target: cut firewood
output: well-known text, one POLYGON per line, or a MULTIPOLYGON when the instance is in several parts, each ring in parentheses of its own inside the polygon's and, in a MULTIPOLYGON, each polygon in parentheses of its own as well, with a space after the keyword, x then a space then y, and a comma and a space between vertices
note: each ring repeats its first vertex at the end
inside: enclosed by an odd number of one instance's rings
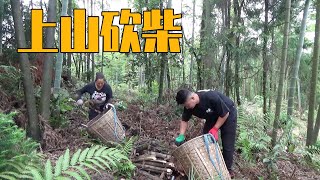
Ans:
POLYGON ((140 155, 142 156, 138 156, 138 158, 131 161, 135 162, 146 161, 151 160, 149 161, 154 160, 158 159, 154 156, 156 155, 140 155))
POLYGON ((164 161, 164 162, 160 160, 152 160, 148 161, 144 161, 140 162, 142 164, 149 165, 157 167, 166 168, 172 168, 170 169, 174 168, 174 167, 173 163, 168 162, 164 161))
POLYGON ((172 173, 172 170, 170 169, 158 167, 153 166, 149 165, 142 164, 140 163, 136 163, 135 165, 140 168, 150 171, 155 172, 160 174, 161 173, 164 171, 168 173, 166 174, 171 173, 172 173))
POLYGON ((158 177, 151 174, 147 172, 142 170, 138 170, 138 173, 143 175, 153 180, 160 180, 162 179, 158 177))
POLYGON ((171 158, 172 156, 168 154, 166 154, 150 151, 145 151, 147 150, 143 151, 145 154, 149 154, 154 155, 159 158, 161 158, 165 160, 167 160, 171 158))

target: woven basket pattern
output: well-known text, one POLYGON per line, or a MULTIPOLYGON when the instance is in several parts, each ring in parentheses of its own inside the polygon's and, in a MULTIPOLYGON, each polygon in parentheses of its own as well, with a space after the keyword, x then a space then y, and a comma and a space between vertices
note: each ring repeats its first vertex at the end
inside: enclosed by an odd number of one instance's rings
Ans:
POLYGON ((102 142, 107 143, 108 141, 117 142, 123 140, 125 136, 125 132, 119 119, 116 116, 116 124, 114 118, 114 113, 111 108, 110 110, 109 110, 105 113, 101 115, 99 115, 87 123, 87 130, 94 136, 100 139, 102 142), (116 138, 115 131, 117 135, 117 137, 116 138))
MULTIPOLYGON (((212 164, 209 157, 204 140, 203 135, 198 137, 194 138, 183 144, 174 150, 173 155, 182 166, 186 174, 189 174, 192 168, 196 179, 206 180, 209 179, 216 180, 214 179, 219 179, 219 175, 215 168, 212 164)), ((210 142, 209 148, 210 154, 214 161, 216 166, 217 170, 221 172, 224 180, 228 180, 231 179, 229 173, 227 169, 221 152, 220 147, 210 142), (220 166, 220 170, 217 160, 217 155, 219 156, 220 166), (216 152, 216 148, 218 148, 218 153, 216 152)))

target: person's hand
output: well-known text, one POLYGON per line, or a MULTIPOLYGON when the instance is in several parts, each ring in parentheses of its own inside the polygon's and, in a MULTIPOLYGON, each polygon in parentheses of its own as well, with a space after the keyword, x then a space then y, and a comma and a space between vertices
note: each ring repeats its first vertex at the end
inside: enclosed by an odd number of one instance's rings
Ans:
POLYGON ((83 100, 81 99, 80 99, 76 101, 76 105, 81 106, 83 104, 83 100))
POLYGON ((180 146, 185 140, 185 136, 182 134, 180 134, 175 140, 175 144, 178 146, 180 146))
POLYGON ((214 127, 208 132, 213 135, 216 141, 218 141, 218 131, 219 129, 214 127))

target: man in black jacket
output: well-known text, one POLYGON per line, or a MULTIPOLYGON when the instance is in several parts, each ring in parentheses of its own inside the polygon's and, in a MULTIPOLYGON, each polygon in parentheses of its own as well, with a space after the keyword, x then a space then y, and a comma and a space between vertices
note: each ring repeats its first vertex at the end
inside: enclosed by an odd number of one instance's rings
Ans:
POLYGON ((186 130, 187 130, 188 122, 193 115, 206 120, 203 130, 203 134, 209 133, 213 135, 216 140, 218 140, 218 134, 219 128, 221 131, 221 135, 223 150, 223 156, 227 167, 232 178, 234 177, 234 173, 232 169, 234 149, 235 149, 235 143, 237 116, 237 111, 235 107, 234 102, 229 98, 221 93, 217 91, 211 90, 201 90, 196 92, 192 92, 188 90, 184 89, 178 92, 176 96, 176 100, 178 104, 183 104, 184 108, 182 119, 180 126, 180 132, 179 136, 175 139, 176 144, 179 145, 184 142, 186 130))

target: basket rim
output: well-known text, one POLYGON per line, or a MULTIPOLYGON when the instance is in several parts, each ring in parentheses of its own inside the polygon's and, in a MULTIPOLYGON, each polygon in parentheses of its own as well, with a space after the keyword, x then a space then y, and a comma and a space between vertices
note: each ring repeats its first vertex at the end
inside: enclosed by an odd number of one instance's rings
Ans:
POLYGON ((92 119, 86 124, 88 128, 91 126, 97 121, 105 116, 109 113, 111 109, 108 110, 99 114, 95 117, 92 119))
POLYGON ((201 135, 196 137, 191 139, 192 140, 189 140, 176 148, 172 151, 172 154, 175 154, 175 152, 180 151, 185 147, 183 146, 187 146, 186 145, 191 143, 199 139, 204 137, 205 134, 203 134, 201 135))

